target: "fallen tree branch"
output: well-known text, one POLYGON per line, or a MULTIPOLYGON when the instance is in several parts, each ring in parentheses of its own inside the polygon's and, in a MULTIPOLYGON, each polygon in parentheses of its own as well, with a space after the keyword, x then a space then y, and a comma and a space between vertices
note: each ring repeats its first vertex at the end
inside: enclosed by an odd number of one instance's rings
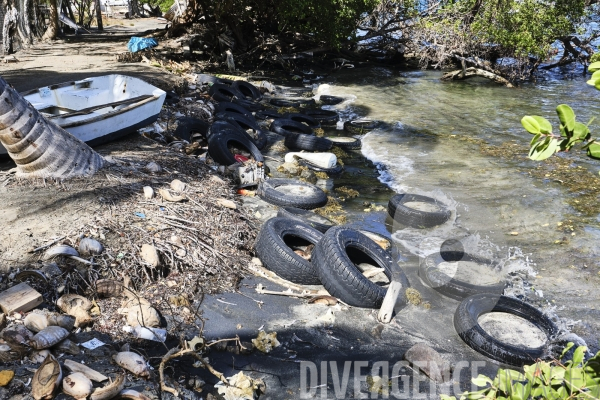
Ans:
POLYGON ((478 68, 470 67, 463 71, 463 69, 457 70, 444 74, 441 79, 444 80, 457 80, 466 79, 478 76, 486 78, 510 88, 514 87, 508 80, 498 75, 478 68))
MULTIPOLYGON (((165 383, 164 376, 164 370, 166 363, 173 359, 189 354, 197 359, 206 368, 221 381, 225 384, 229 385, 227 378, 220 372, 216 370, 199 354, 192 348, 189 347, 186 343, 183 349, 176 347, 169 350, 162 358, 159 367, 159 375, 161 391, 169 392, 178 398, 179 392, 175 389, 170 387, 165 383)), ((222 340, 236 340, 242 348, 239 338, 224 339, 222 340)))

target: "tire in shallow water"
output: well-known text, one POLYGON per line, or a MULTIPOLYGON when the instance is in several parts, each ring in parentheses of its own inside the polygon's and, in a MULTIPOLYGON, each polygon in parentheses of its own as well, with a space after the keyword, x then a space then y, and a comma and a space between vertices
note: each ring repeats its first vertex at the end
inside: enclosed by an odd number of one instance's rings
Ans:
POLYGON ((388 207, 388 213, 395 221, 408 226, 416 228, 428 228, 443 224, 451 217, 451 211, 444 204, 433 198, 415 194, 404 193, 395 195, 389 200, 388 207), (426 211, 418 210, 404 205, 410 202, 415 202, 433 205, 438 210, 434 211, 426 211))
POLYGON ((244 95, 244 96, 249 97, 254 100, 259 101, 263 97, 260 91, 257 87, 250 83, 242 80, 238 80, 233 82, 232 86, 244 95))
POLYGON ((362 135, 360 134, 365 134, 375 129, 380 125, 380 121, 366 120, 354 120, 350 121, 344 121, 344 130, 353 134, 362 135))
POLYGON ((509 297, 483 293, 471 296, 464 299, 457 308, 454 315, 454 322, 455 330, 464 342, 476 351, 494 360, 515 366, 521 366, 535 363, 538 358, 545 358, 549 340, 559 332, 557 328, 549 317, 534 307, 517 299, 509 297), (527 320, 544 332, 549 339, 543 346, 533 348, 521 347, 502 342, 494 338, 479 325, 478 320, 481 315, 491 312, 500 312, 512 314, 527 320))
POLYGON ((343 150, 356 150, 361 148, 362 144, 361 140, 356 138, 350 137, 324 137, 328 139, 333 142, 333 145, 343 150))
MULTIPOLYGON (((244 131, 240 132, 240 128, 234 126, 226 123, 219 126, 219 129, 211 134, 208 140, 208 153, 215 162, 219 164, 228 166, 238 162, 235 158, 234 154, 229 150, 230 145, 245 149, 256 162, 264 162, 264 159, 260 151, 250 139, 244 131)), ((215 124, 213 124, 212 129, 215 124)))
MULTIPOLYGON (((368 308, 379 308, 386 294, 387 289, 369 280, 356 265, 364 262, 383 269, 387 279, 391 281, 393 264, 393 260, 391 254, 365 235, 357 230, 344 226, 337 226, 328 230, 313 251, 312 262, 322 283, 330 294, 352 306, 368 308)), ((409 285, 406 275, 401 271, 400 278, 402 288, 398 300, 405 301, 405 292, 409 285)))
POLYGON ((306 125, 302 123, 288 119, 282 118, 284 119, 275 119, 271 124, 269 128, 271 131, 283 136, 295 135, 300 133, 310 135, 313 133, 312 129, 306 125))
POLYGON ((327 95, 321 95, 319 99, 320 102, 325 105, 336 105, 344 101, 345 99, 341 97, 337 96, 327 95))
POLYGON ((323 190, 312 184, 291 179, 274 178, 261 181, 257 190, 257 195, 267 202, 282 207, 292 207, 310 210, 324 206, 328 201, 327 196, 323 190))
POLYGON ((268 103, 278 107, 292 107, 297 108, 301 107, 315 104, 315 100, 311 98, 271 98, 268 103))
MULTIPOLYGON (((419 276, 427 285, 443 295, 459 301, 467 297, 477 294, 484 293, 495 294, 498 296, 502 295, 505 287, 505 283, 500 283, 488 285, 477 285, 461 281, 451 277, 439 270, 439 265, 446 261, 441 253, 435 253, 426 257, 419 266, 419 276)), ((488 266, 491 270, 494 267, 492 261, 481 257, 464 253, 457 262, 466 261, 474 262, 488 266)))
POLYGON ((189 117, 181 117, 177 119, 178 125, 174 133, 174 136, 185 140, 191 142, 195 134, 199 134, 205 138, 207 137, 210 124, 203 120, 197 118, 189 117))
POLYGON ((215 113, 226 112, 233 112, 241 114, 249 118, 253 118, 251 111, 237 104, 230 102, 226 101, 218 102, 215 108, 215 113))
POLYGON ((321 283, 312 263, 295 252, 291 246, 297 246, 316 245, 323 236, 321 232, 297 220, 277 217, 266 221, 259 232, 255 248, 257 256, 267 268, 286 280, 299 284, 310 285, 317 285, 321 283))
POLYGON ((305 166, 310 169, 317 172, 321 172, 325 173, 329 175, 338 175, 342 173, 344 169, 340 164, 335 164, 337 165, 331 168, 323 168, 315 165, 306 160, 299 158, 297 161, 299 165, 304 166, 305 166))
POLYGON ((311 135, 299 134, 293 135, 287 135, 284 140, 284 144, 288 149, 295 150, 300 150, 322 152, 329 150, 333 144, 330 140, 323 138, 311 135))
POLYGON ((331 221, 324 217, 311 211, 292 207, 282 207, 278 209, 277 217, 283 218, 294 219, 304 223, 323 233, 335 225, 331 221))
POLYGON ((307 109, 302 111, 303 113, 310 116, 319 122, 323 126, 332 126, 336 125, 339 119, 339 114, 335 111, 331 110, 313 109, 307 109))

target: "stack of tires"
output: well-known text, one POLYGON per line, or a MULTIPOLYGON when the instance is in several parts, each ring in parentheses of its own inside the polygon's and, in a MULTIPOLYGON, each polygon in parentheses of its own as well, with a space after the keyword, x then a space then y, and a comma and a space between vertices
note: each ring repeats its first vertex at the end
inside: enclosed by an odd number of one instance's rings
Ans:
MULTIPOLYGON (((363 263, 383 270, 388 282, 392 280, 392 270, 399 267, 394 265, 391 253, 383 248, 361 231, 347 226, 331 226, 328 222, 315 220, 310 216, 291 208, 284 208, 279 212, 278 217, 267 220, 259 233, 255 248, 256 254, 266 267, 283 278, 292 282, 305 285, 323 285, 328 292, 348 305, 366 308, 380 308, 388 288, 377 282, 372 281, 364 275, 361 269, 363 263)), ((409 287, 408 279, 401 270, 402 291, 409 287)), ((399 299, 406 299, 403 292, 399 299)))
MULTIPOLYGON (((309 210, 324 206, 327 202, 327 196, 321 189, 313 185, 288 179, 272 179, 261 182, 257 193, 264 200, 280 207, 277 217, 267 220, 261 229, 255 246, 256 254, 266 267, 285 279, 298 284, 311 285, 323 284, 330 294, 339 298, 347 304, 358 307, 376 308, 381 305, 387 289, 371 281, 363 275, 358 265, 365 263, 378 268, 382 268, 388 280, 391 280, 393 265, 391 253, 360 231, 346 226, 335 226, 328 220, 309 210)), ((405 275, 401 274, 404 278, 402 283, 404 291, 409 285, 405 275)))
POLYGON ((210 124, 200 119, 189 117, 178 118, 178 125, 175 135, 189 141, 199 136, 206 140, 208 145, 208 155, 218 164, 228 166, 242 161, 253 160, 259 163, 264 163, 264 158, 261 152, 267 144, 267 138, 266 131, 260 127, 253 113, 265 109, 260 102, 263 96, 257 87, 245 81, 232 81, 207 75, 199 75, 198 84, 211 84, 208 92, 214 100, 218 101, 215 107, 214 122, 210 124))

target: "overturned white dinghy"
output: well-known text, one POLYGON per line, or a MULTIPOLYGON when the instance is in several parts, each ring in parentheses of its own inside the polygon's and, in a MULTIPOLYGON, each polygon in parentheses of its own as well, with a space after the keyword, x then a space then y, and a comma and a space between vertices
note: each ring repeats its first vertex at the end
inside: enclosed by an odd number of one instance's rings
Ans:
MULTIPOLYGON (((165 99, 166 92, 138 78, 122 75, 114 74, 47 86, 21 93, 24 98, 45 117, 90 146, 94 146, 111 141, 135 131, 156 121, 165 99)), ((7 155, 6 149, 0 145, 0 155, 7 155)))

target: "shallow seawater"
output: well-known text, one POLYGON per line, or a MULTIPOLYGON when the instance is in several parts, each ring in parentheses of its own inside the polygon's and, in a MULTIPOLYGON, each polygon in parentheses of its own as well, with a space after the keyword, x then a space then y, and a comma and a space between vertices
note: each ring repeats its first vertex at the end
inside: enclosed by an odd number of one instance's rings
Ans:
MULTIPOLYGON (((573 231, 564 229, 570 219, 581 216, 569 205, 572 195, 554 180, 534 178, 528 172, 540 164, 526 158, 530 137, 519 122, 524 115, 543 115, 557 127, 556 106, 564 102, 572 106, 580 121, 586 122, 594 115, 600 116, 600 102, 590 100, 600 95, 595 89, 585 84, 586 78, 581 76, 571 80, 551 80, 514 89, 505 88, 482 80, 459 82, 441 82, 439 72, 399 72, 381 68, 342 71, 316 86, 318 94, 332 94, 348 98, 341 105, 326 107, 339 110, 343 119, 368 118, 384 122, 376 129, 363 136, 362 154, 355 154, 346 160, 346 173, 335 181, 335 187, 347 186, 359 191, 361 195, 345 202, 352 223, 377 231, 392 231, 395 245, 404 253, 418 258, 438 251, 446 239, 460 239, 466 251, 498 260, 497 273, 511 280, 515 273, 525 277, 524 293, 530 301, 559 317, 558 324, 586 338, 590 347, 597 350, 600 324, 600 217, 584 219, 583 225, 573 231), (429 229, 417 229, 399 225, 385 226, 386 212, 366 212, 365 201, 386 207, 390 196, 404 192, 430 196, 447 205, 452 212, 450 220, 441 226, 429 229), (515 145, 516 150, 497 156, 482 151, 478 139, 490 145, 506 148, 515 145)), ((576 152, 569 156, 573 166, 581 166, 594 175, 600 170, 600 163, 576 152)), ((598 123, 590 125, 592 132, 598 131, 598 123)))

